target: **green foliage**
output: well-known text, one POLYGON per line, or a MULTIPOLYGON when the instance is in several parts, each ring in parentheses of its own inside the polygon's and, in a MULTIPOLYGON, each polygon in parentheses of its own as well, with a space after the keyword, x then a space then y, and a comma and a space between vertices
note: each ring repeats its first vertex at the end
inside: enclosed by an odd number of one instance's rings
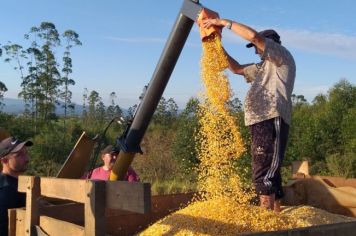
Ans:
POLYGON ((196 134, 198 127, 198 119, 197 115, 199 102, 196 98, 191 98, 188 102, 184 110, 180 115, 178 124, 177 133, 172 145, 172 155, 175 160, 179 162, 182 167, 183 171, 188 173, 192 171, 199 163, 197 156, 197 149, 196 134))
POLYGON ((290 134, 285 163, 289 163, 294 160, 300 160, 305 159, 309 160, 312 174, 324 174, 343 175, 354 176, 353 172, 348 171, 352 166, 353 161, 351 157, 354 157, 356 152, 356 124, 355 120, 356 94, 356 86, 344 79, 342 79, 331 88, 326 95, 321 94, 315 97, 311 105, 304 101, 294 103, 292 118, 292 123, 290 129, 290 134), (340 169, 343 165, 344 174, 340 169))
POLYGON ((172 180, 167 180, 155 181, 151 183, 151 191, 152 195, 162 195, 166 194, 185 193, 195 192, 197 191, 197 187, 196 182, 191 182, 190 179, 182 180, 178 180, 174 179, 172 180))
POLYGON ((338 153, 330 155, 329 154, 326 158, 326 164, 329 171, 330 175, 335 176, 341 176, 347 178, 355 178, 356 176, 356 158, 355 153, 347 153, 342 155, 338 153))
POLYGON ((162 97, 159 102, 153 117, 153 123, 161 126, 167 128, 175 122, 177 117, 178 110, 178 106, 172 97, 167 100, 163 97, 162 97))

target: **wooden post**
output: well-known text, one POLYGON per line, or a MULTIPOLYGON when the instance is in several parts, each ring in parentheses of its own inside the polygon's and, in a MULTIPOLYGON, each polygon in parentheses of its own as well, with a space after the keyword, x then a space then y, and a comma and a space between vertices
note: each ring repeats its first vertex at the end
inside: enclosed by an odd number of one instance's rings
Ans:
POLYGON ((106 200, 105 181, 89 181, 89 179, 86 183, 86 197, 84 203, 84 207, 85 229, 85 236, 103 236, 106 234, 105 215, 105 202, 106 200))
POLYGON ((7 235, 12 236, 16 236, 16 209, 9 209, 8 212, 8 230, 9 234, 7 235))
POLYGON ((304 177, 309 175, 309 168, 308 161, 296 161, 292 162, 292 174, 293 178, 304 177))
POLYGON ((37 176, 29 176, 25 178, 27 178, 26 197, 26 204, 25 225, 25 234, 29 236, 31 236, 34 234, 30 231, 35 225, 39 225, 39 212, 38 199, 40 195, 40 178, 37 176))

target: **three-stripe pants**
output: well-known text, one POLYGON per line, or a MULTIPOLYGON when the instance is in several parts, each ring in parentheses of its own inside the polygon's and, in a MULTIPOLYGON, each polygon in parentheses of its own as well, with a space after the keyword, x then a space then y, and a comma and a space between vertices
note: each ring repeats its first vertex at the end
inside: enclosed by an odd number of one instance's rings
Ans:
POLYGON ((249 126, 251 135, 252 173, 252 177, 255 188, 258 195, 268 195, 275 194, 275 198, 279 199, 283 197, 282 182, 281 173, 280 173, 282 161, 283 161, 289 132, 289 125, 283 121, 282 117, 275 117, 249 126))

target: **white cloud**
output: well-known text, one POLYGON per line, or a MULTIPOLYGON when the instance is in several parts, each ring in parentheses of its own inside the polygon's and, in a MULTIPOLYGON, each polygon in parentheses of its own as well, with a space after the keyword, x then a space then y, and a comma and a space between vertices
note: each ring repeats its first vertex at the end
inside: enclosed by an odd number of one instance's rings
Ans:
MULTIPOLYGON (((277 28, 276 31, 281 35, 282 43, 290 48, 294 48, 302 50, 306 52, 313 53, 318 53, 318 54, 335 56, 341 58, 347 59, 356 60, 356 36, 347 35, 339 33, 316 32, 305 30, 291 29, 287 29, 277 28)), ((235 35, 231 32, 227 31, 224 37, 230 42, 241 44, 245 44, 245 41, 239 37, 235 37, 235 35)), ((271 27, 256 27, 257 30, 265 29, 271 27)))
POLYGON ((331 55, 343 58, 349 59, 356 60, 356 36, 353 36, 337 33, 313 32, 305 30, 297 30, 289 29, 285 30, 281 29, 277 31, 279 32, 284 43, 290 47, 297 48, 305 51, 310 52, 318 53, 326 55, 331 55))

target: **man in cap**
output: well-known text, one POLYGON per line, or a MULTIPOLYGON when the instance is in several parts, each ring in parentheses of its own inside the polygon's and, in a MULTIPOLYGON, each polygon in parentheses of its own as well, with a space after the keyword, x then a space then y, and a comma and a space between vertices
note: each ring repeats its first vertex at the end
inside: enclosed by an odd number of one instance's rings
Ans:
POLYGON ((32 146, 34 144, 30 141, 25 141, 23 142, 13 137, 9 137, 1 141, 0 146, 0 159, 2 166, 2 171, 0 174, 0 235, 8 235, 8 209, 21 207, 25 206, 26 197, 25 193, 21 193, 17 191, 18 183, 18 176, 26 171, 29 160, 27 149, 28 146, 32 146))
POLYGON ((225 27, 249 42, 246 46, 249 48, 254 47, 255 51, 261 58, 261 62, 257 63, 241 65, 227 53, 229 68, 233 73, 242 75, 251 86, 244 101, 245 125, 249 126, 252 142, 251 146, 253 182, 257 193, 260 197, 260 206, 280 212, 280 200, 283 196, 281 175, 280 170, 286 147, 288 136, 292 105, 291 99, 296 73, 296 66, 292 55, 286 48, 282 46, 279 34, 273 29, 264 30, 259 32, 246 25, 230 20, 217 18, 205 20, 202 26, 207 28, 214 26, 225 27))
MULTIPOLYGON (((101 152, 101 158, 103 161, 103 166, 101 166, 93 170, 90 179, 99 180, 109 180, 110 174, 111 171, 116 160, 117 156, 119 152, 113 145, 107 145, 101 152)), ((128 171, 126 175, 125 180, 126 181, 132 182, 139 181, 138 175, 135 172, 132 167, 129 167, 128 171)))

